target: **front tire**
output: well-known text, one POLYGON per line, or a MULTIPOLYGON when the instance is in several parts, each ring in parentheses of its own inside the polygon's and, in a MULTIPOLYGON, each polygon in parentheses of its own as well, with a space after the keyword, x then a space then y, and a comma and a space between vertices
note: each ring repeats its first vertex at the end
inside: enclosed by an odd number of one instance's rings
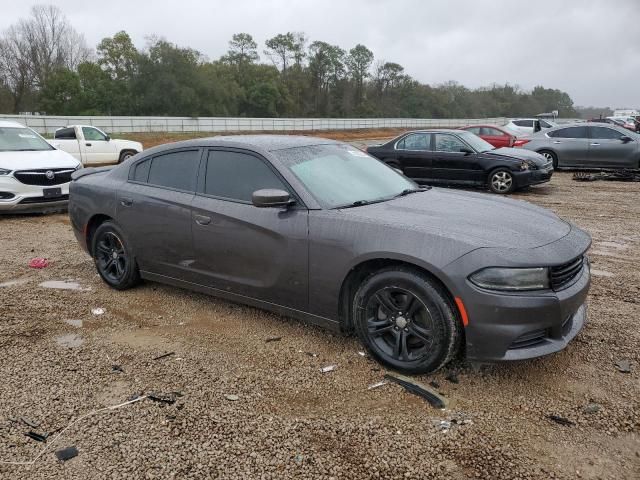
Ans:
POLYGON ((353 308, 354 327, 361 342, 374 358, 394 369, 411 374, 429 373, 440 369, 457 355, 461 341, 461 327, 451 303, 443 288, 426 275, 413 269, 401 267, 392 267, 373 274, 364 280, 354 297, 353 308))
POLYGON ((137 152, 130 150, 126 150, 121 152, 119 158, 118 163, 122 163, 136 154, 137 152))
POLYGON ((130 249, 125 243, 124 236, 119 228, 115 223, 107 221, 99 226, 96 230, 93 236, 92 249, 92 254, 97 271, 103 280, 111 287, 118 290, 123 290, 131 288, 140 282, 140 277, 138 267, 130 249))
POLYGON ((500 168, 490 172, 488 179, 488 184, 489 188, 493 193, 500 194, 508 194, 514 191, 516 186, 515 179, 512 172, 506 168, 500 168))
POLYGON ((557 156, 554 152, 547 150, 542 150, 538 152, 538 153, 545 157, 548 161, 551 161, 554 169, 558 169, 558 160, 557 156))

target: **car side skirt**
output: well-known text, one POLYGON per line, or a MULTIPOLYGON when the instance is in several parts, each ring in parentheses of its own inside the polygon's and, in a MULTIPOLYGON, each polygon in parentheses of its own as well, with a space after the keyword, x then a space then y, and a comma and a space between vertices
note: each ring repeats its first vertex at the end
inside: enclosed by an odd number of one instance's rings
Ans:
POLYGON ((294 318, 303 322, 319 326, 337 333, 341 331, 339 322, 325 317, 319 316, 298 310, 246 296, 195 283, 189 282, 172 277, 145 271, 140 271, 140 275, 143 279, 156 282, 170 285, 202 293, 243 305, 247 305, 266 310, 285 316, 294 318))

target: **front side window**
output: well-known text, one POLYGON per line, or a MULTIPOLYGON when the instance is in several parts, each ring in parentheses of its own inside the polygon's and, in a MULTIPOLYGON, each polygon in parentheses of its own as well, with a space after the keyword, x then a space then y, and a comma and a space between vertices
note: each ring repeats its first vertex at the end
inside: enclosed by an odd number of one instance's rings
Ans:
POLYGON ((435 134, 435 151, 440 152, 453 152, 460 153, 462 148, 469 148, 463 142, 456 137, 452 135, 444 134, 435 134))
POLYGON ((488 127, 484 127, 482 130, 482 135, 489 136, 494 136, 499 137, 504 136, 504 133, 497 129, 488 127))
POLYGON ((28 128, 0 127, 0 151, 10 152, 27 151, 36 151, 53 150, 54 148, 40 136, 32 130, 28 128))
POLYGON ((565 138, 580 139, 584 139, 588 138, 587 127, 581 126, 576 127, 569 127, 553 131, 548 133, 549 136, 555 138, 565 138))
POLYGON ((253 192, 263 189, 276 189, 290 191, 284 183, 264 161, 257 157, 246 153, 216 150, 212 150, 208 153, 204 192, 208 195, 243 202, 251 202, 253 192))
POLYGON ((614 139, 619 140, 624 134, 616 130, 610 128, 602 127, 590 127, 591 131, 590 137, 594 139, 614 139))
POLYGON ((430 134, 424 134, 420 133, 418 134, 411 134, 406 136, 398 143, 397 148, 401 150, 408 150, 425 151, 430 150, 430 134))
POLYGON ((482 130, 484 130, 480 128, 482 127, 470 127, 472 128, 467 128, 466 130, 476 135, 480 135, 482 130))
POLYGON ((550 124, 543 120, 541 120, 539 121, 542 128, 552 128, 553 125, 550 124))
POLYGON ((328 144, 291 148, 272 152, 288 170, 292 172, 318 202, 325 208, 337 208, 341 206, 351 206, 356 202, 367 202, 384 201, 392 198, 404 191, 417 188, 416 184, 376 159, 361 151, 349 146, 328 144))
POLYGON ((106 141, 106 136, 100 131, 94 128, 88 127, 82 127, 83 135, 85 139, 85 140, 94 141, 106 141))
MULTIPOLYGON (((199 150, 189 150, 167 153, 152 158, 148 176, 148 183, 154 185, 180 190, 190 191, 195 191, 197 171, 199 164, 199 150)), ((142 169, 141 175, 144 174, 142 169)))

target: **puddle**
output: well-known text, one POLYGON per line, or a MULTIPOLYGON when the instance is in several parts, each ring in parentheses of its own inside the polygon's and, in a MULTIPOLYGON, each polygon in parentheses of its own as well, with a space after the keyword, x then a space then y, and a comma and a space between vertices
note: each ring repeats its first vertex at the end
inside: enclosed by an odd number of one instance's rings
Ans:
POLYGON ((625 250, 629 247, 626 244, 613 242, 605 241, 601 242, 596 242, 596 244, 600 247, 617 249, 618 250, 625 250))
POLYGON ((604 270, 591 269, 591 273, 593 276, 602 277, 612 277, 616 276, 612 273, 604 270))
POLYGON ((80 284, 74 281, 61 281, 54 280, 50 281, 46 281, 39 284, 40 287, 46 288, 57 289, 74 290, 85 291, 91 289, 88 287, 81 287, 80 284))
POLYGON ((55 338, 56 343, 62 347, 71 348, 77 348, 81 346, 84 342, 83 338, 79 335, 75 334, 67 334, 63 335, 60 335, 55 338))
POLYGON ((29 278, 20 278, 18 279, 14 279, 10 280, 0 283, 0 288, 21 285, 25 284, 29 282, 29 278))
POLYGON ((65 323, 74 327, 79 328, 83 327, 83 320, 69 319, 64 320, 65 323))

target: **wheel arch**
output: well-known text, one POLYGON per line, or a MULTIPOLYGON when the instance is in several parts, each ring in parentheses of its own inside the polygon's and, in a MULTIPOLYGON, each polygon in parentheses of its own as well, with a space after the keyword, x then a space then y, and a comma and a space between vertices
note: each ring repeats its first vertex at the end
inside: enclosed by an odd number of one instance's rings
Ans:
POLYGON ((428 277, 441 287, 443 291, 446 295, 459 322, 462 324, 462 320, 461 315, 455 300, 455 295, 449 285, 437 274, 433 272, 434 269, 411 260, 386 256, 364 259, 354 265, 345 276, 342 282, 339 295, 339 319, 341 331, 350 332, 353 330, 353 322, 351 305, 355 294, 358 288, 368 276, 385 268, 397 266, 414 270, 428 277))
POLYGON ((113 218, 105 214, 99 213, 92 216, 87 223, 85 229, 85 240, 89 254, 93 256, 92 246, 93 236, 98 227, 107 221, 114 221, 113 218))

